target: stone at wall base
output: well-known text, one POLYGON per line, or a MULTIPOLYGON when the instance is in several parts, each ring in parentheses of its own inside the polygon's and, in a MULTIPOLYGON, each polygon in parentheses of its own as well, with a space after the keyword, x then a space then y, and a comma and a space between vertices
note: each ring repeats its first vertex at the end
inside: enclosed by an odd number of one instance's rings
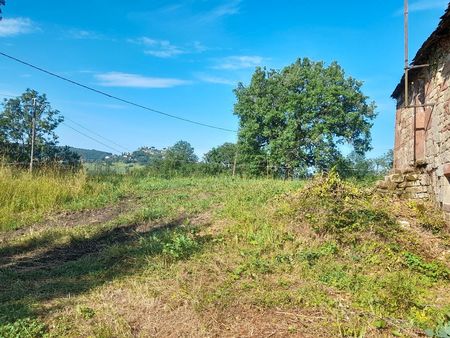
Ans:
POLYGON ((430 193, 432 190, 430 184, 429 185, 430 180, 427 174, 422 173, 423 172, 405 170, 403 173, 396 172, 386 176, 384 180, 377 182, 375 190, 383 194, 388 194, 395 195, 402 199, 425 200, 430 199, 430 193))

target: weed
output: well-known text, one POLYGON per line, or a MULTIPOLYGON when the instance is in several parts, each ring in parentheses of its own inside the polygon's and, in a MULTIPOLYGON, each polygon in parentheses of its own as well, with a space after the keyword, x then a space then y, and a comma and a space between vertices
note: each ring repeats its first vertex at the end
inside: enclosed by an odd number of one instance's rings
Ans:
POLYGON ((301 220, 305 221, 319 234, 332 234, 336 236, 339 241, 350 242, 358 239, 358 233, 362 231, 369 231, 383 238, 388 238, 398 228, 395 219, 384 210, 377 208, 373 200, 377 198, 370 191, 362 189, 357 186, 341 180, 337 174, 333 172, 327 176, 315 178, 308 186, 297 194, 293 196, 293 210, 301 220))
POLYGON ((407 204, 415 214, 418 224, 425 229, 434 233, 438 233, 444 229, 446 224, 442 213, 436 212, 435 208, 422 202, 412 201, 407 204))
POLYGON ((450 279, 450 273, 449 269, 436 262, 430 262, 428 263, 423 261, 420 257, 409 252, 405 252, 404 255, 405 264, 411 269, 420 273, 434 280, 443 279, 450 279))
POLYGON ((5 338, 36 338, 43 337, 47 332, 47 326, 39 320, 27 318, 25 319, 21 319, 11 323, 0 325, 0 337, 5 338))
POLYGON ((403 315, 407 314, 412 307, 419 306, 420 301, 419 297, 421 289, 420 281, 418 280, 409 273, 401 272, 394 272, 382 278, 379 284, 380 288, 377 295, 380 297, 380 306, 386 310, 389 314, 403 315))
POLYGON ((193 234, 180 233, 174 232, 168 241, 164 244, 162 252, 167 256, 175 260, 184 259, 190 256, 199 250, 200 246, 193 234))
POLYGON ((436 329, 429 329, 425 330, 425 334, 429 337, 438 338, 450 338, 450 321, 448 322, 438 326, 436 329))
POLYGON ((95 312, 92 308, 84 306, 77 306, 76 310, 78 314, 84 318, 85 319, 90 319, 94 317, 95 316, 95 312))

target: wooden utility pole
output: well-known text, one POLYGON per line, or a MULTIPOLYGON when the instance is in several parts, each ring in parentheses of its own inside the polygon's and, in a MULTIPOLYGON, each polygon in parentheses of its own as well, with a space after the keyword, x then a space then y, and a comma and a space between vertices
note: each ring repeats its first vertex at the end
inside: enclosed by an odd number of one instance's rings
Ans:
POLYGON ((409 63, 409 45, 408 22, 409 13, 408 6, 408 0, 404 0, 404 54, 405 58, 404 63, 405 61, 404 68, 405 73, 404 80, 405 89, 404 98, 404 106, 407 107, 409 106, 409 92, 408 88, 409 84, 409 68, 410 70, 409 63))
POLYGON ((31 175, 33 171, 34 152, 34 148, 36 135, 36 98, 33 98, 32 113, 32 126, 31 145, 30 158, 30 162, 29 169, 31 175))
POLYGON ((236 150, 234 158, 233 168, 232 171, 232 177, 235 177, 236 172, 237 158, 238 154, 237 145, 236 146, 236 150))

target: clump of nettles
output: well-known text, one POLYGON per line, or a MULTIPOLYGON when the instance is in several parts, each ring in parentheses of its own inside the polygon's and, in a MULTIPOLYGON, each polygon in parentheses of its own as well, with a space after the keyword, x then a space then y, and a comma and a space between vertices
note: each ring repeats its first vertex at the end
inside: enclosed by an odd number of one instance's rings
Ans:
POLYGON ((336 235, 339 240, 357 240, 360 234, 365 233, 372 233, 381 237, 387 237, 393 233, 397 228, 396 220, 382 207, 382 202, 378 196, 373 194, 371 190, 359 187, 349 182, 342 180, 336 172, 333 171, 326 175, 317 176, 303 189, 295 196, 295 208, 298 216, 301 220, 305 221, 319 234, 329 234, 336 235))

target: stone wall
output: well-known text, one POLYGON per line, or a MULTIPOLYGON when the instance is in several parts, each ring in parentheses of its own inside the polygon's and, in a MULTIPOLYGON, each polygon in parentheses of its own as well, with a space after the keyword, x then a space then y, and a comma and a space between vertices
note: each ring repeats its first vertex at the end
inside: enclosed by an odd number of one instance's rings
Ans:
MULTIPOLYGON (((427 187, 427 194, 445 210, 450 212, 450 88, 450 41, 440 44, 429 61, 430 66, 417 71, 411 76, 410 97, 409 105, 415 105, 432 104, 425 107, 403 108, 403 95, 398 98, 394 154, 394 172, 399 175, 403 175, 407 172, 413 172, 422 177, 426 174, 428 181, 427 185, 410 186, 407 188, 420 187, 427 187)), ((421 196, 423 188, 416 188, 417 192, 413 192, 414 188, 408 190, 417 196, 421 196)), ((397 190, 401 185, 410 184, 405 175, 405 181, 398 183, 397 190)), ((393 181, 400 180, 398 176, 393 181)))
POLYGON ((377 189, 379 193, 394 194, 401 198, 420 200, 428 200, 432 196, 433 190, 431 184, 429 175, 427 173, 411 172, 406 172, 404 173, 398 173, 389 175, 385 177, 384 181, 379 181, 377 184, 377 189))

